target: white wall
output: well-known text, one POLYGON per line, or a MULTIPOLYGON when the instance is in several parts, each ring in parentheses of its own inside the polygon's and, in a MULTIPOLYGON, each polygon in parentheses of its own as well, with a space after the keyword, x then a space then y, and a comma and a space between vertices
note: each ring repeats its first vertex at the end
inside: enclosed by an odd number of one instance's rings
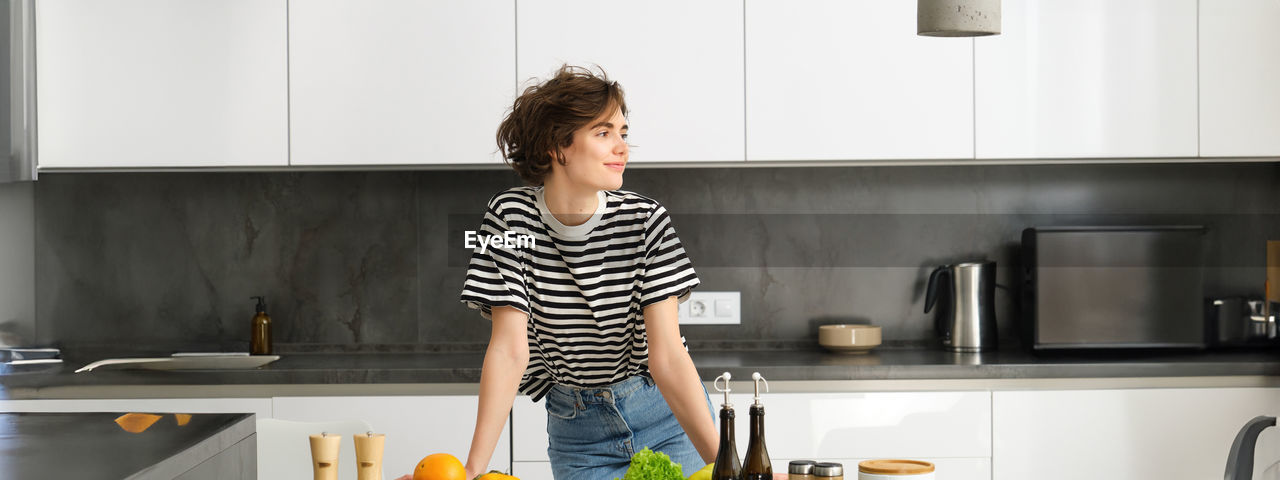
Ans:
POLYGON ((35 335, 34 242, 34 184, 30 182, 0 183, 0 345, 31 346, 35 335))

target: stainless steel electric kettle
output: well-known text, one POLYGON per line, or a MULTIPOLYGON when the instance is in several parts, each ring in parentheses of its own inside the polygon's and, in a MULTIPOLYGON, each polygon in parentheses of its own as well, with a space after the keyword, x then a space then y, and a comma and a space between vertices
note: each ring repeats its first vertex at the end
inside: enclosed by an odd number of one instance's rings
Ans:
POLYGON ((931 273, 928 281, 924 312, 929 313, 937 303, 938 309, 935 319, 935 327, 942 337, 943 345, 957 352, 977 352, 995 349, 997 342, 997 334, 994 301, 996 263, 992 261, 941 265, 931 273))

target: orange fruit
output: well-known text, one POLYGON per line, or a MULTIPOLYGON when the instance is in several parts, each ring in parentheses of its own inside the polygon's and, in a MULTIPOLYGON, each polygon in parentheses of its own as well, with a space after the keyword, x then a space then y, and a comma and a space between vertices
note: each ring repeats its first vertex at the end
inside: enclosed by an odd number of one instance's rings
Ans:
POLYGON ((127 413, 114 420, 123 430, 132 433, 140 433, 146 430, 162 417, 158 415, 139 413, 127 413))
POLYGON ((444 453, 430 454, 421 460, 414 469, 413 480, 467 480, 465 468, 461 461, 452 455, 444 453))

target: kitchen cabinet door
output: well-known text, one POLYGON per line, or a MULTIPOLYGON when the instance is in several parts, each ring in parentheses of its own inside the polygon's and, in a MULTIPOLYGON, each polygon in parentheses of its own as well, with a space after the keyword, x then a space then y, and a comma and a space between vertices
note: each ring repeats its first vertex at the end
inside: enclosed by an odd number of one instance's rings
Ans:
MULTIPOLYGON (((991 454, 991 426, 990 393, 986 391, 959 391, 951 392, 793 393, 762 394, 761 399, 765 407, 765 435, 771 458, 812 459, 830 458, 861 459, 880 458, 989 458, 991 454)), ((731 394, 738 420, 735 426, 736 445, 744 452, 749 440, 749 409, 753 396, 745 394, 731 394)), ((718 412, 723 397, 712 399, 718 412)))
MULTIPOLYGON (((1202 479, 1220 477, 1223 473, 1228 452, 1238 429, 1257 415, 1280 415, 1280 388, 1205 388, 1201 389, 1153 389, 1066 391, 993 391, 993 479, 1000 480, 1035 478, 1043 480, 1093 478, 1105 477, 1118 478, 1202 479)), ((1280 433, 1272 427, 1261 434, 1256 452, 1255 479, 1280 459, 1280 433)))
MULTIPOLYGON (((272 399, 273 414, 277 419, 309 422, 359 420, 366 422, 378 433, 386 434, 383 466, 385 477, 389 479, 412 473, 415 466, 426 454, 447 453, 466 463, 476 419, 478 395, 440 395, 436 396, 357 396, 335 397, 276 397, 272 399)), ((510 469, 510 428, 508 424, 500 437, 490 462, 490 468, 505 471, 510 469)))
POLYGON ((897 0, 746 0, 746 52, 747 160, 792 160, 973 159, 973 40, 916 36, 916 2, 897 0))
POLYGON ((494 133, 515 96, 515 0, 484 0, 457 2, 440 0, 406 1, 309 0, 289 2, 291 164, 303 165, 501 164, 494 133))
MULTIPOLYGON (((512 459, 516 462, 550 462, 547 454, 548 442, 546 412, 543 402, 534 403, 527 395, 517 395, 513 404, 512 415, 512 434, 513 438, 512 459)), ((529 480, 524 476, 517 474, 521 479, 529 480)))
POLYGON ((1002 3, 1002 34, 975 39, 976 155, 984 159, 1197 157, 1197 153, 1196 0, 1015 0, 1002 3))
MULTIPOLYGON (((990 458, 912 458, 930 462, 935 465, 935 479, 940 480, 991 480, 990 458)), ((539 462, 527 462, 513 461, 514 475, 523 480, 553 480, 552 470, 549 461, 539 462)), ((856 478, 858 462, 868 459, 820 458, 807 457, 802 460, 810 460, 841 463, 845 468, 846 478, 856 478)), ((788 463, 794 459, 771 458, 772 468, 775 473, 786 473, 788 463)), ((745 454, 745 445, 739 445, 740 455, 745 454)), ((694 473, 684 469, 683 473, 686 477, 694 473)))
POLYGON ((288 164, 286 0, 77 0, 39 1, 36 7, 36 40, 38 139, 38 168, 69 168, 275 166, 288 164))
POLYGON ((517 71, 521 89, 530 85, 530 78, 546 79, 563 63, 590 67, 599 66, 623 87, 630 112, 629 119, 632 162, 744 161, 743 11, 742 0, 614 2, 594 2, 586 0, 522 0, 517 3, 517 71))
MULTIPOLYGON (((991 480, 990 458, 913 458, 917 460, 929 461, 935 465, 935 479, 940 480, 991 480)), ((522 480, 553 480, 552 470, 549 461, 541 462, 528 462, 514 461, 513 466, 514 470, 513 474, 522 480)), ((815 461, 843 463, 847 478, 856 478, 858 462, 869 459, 822 458, 815 461)), ((786 473, 788 464, 792 459, 771 458, 773 473, 786 473)), ((741 445, 739 455, 745 454, 745 445, 741 445)), ((694 473, 684 469, 683 473, 686 477, 694 473)), ((811 456, 804 460, 815 460, 811 456)))
POLYGON ((1200 155, 1206 157, 1259 156, 1280 156, 1280 30, 1274 27, 1280 20, 1280 3, 1272 0, 1214 0, 1200 2, 1199 22, 1200 136, 1200 155))
MULTIPOLYGON (((937 462, 940 479, 990 479, 990 393, 983 391, 969 392, 786 393, 764 394, 766 443, 776 472, 784 472, 789 459, 844 460, 847 469, 856 473, 857 461, 874 458, 912 458, 937 462)), ((542 404, 531 402, 527 396, 518 396, 513 407, 513 458, 517 476, 527 480, 551 472, 547 455, 546 412, 542 404)), ((743 456, 749 440, 749 408, 753 400, 750 394, 731 394, 736 413, 735 442, 743 456)), ((712 401, 718 413, 723 396, 712 395, 712 401)))

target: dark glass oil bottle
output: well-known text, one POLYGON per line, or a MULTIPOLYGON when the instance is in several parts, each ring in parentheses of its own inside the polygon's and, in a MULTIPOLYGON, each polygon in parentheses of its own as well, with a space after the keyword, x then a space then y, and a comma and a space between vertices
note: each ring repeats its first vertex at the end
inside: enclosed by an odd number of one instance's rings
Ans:
POLYGON ((773 474, 764 436, 764 409, 759 396, 759 382, 765 380, 758 373, 753 373, 753 378, 755 385, 755 399, 753 404, 749 409, 750 424, 749 437, 749 442, 743 463, 742 474, 743 480, 772 480, 773 474))
POLYGON ((735 415, 732 405, 729 400, 729 390, 728 382, 731 377, 727 371, 722 376, 725 382, 725 387, 723 391, 725 395, 725 400, 720 411, 720 419, 721 423, 719 445, 714 467, 711 473, 711 480, 742 480, 742 469, 736 448, 734 427, 735 415))

